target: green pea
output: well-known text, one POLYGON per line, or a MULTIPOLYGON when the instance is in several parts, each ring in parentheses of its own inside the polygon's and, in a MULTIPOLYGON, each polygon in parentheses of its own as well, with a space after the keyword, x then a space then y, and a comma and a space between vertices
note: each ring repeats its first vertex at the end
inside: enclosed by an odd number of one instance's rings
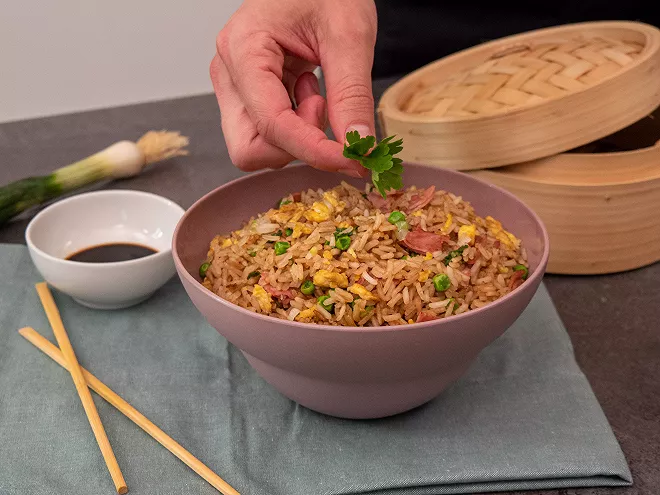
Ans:
POLYGON ((277 241, 279 242, 275 242, 274 246, 275 254, 279 256, 285 253, 286 253, 290 246, 290 243, 285 241, 277 241))
POLYGON ((301 292, 305 295, 309 295, 313 294, 315 290, 315 286, 313 282, 310 280, 306 280, 301 286, 301 292))
POLYGON ((256 251, 252 251, 247 254, 252 257, 256 257, 257 253, 256 251))
POLYGON ((513 268, 514 271, 521 271, 523 272, 522 279, 525 280, 527 279, 529 273, 528 268, 523 265, 519 264, 517 266, 516 264, 513 268))
POLYGON ((326 304, 325 305, 325 301, 331 297, 327 295, 323 295, 318 298, 318 302, 326 311, 331 312, 334 310, 334 303, 326 304))
POLYGON ((291 236, 293 232, 294 231, 290 228, 286 228, 288 229, 285 229, 285 235, 287 236, 291 236))
POLYGON ((247 277, 248 280, 254 277, 256 277, 260 276, 260 272, 258 271, 254 271, 250 273, 249 273, 247 277))
POLYGON ((399 222, 405 221, 407 219, 406 218, 405 214, 399 211, 394 211, 389 215, 388 220, 391 224, 395 224, 395 225, 399 222))
POLYGON ((347 235, 342 235, 338 237, 337 237, 335 241, 335 247, 343 251, 347 250, 350 247, 351 241, 350 237, 347 235))
POLYGON ((450 287, 451 283, 450 278, 445 274, 439 274, 434 276, 432 280, 436 291, 441 292, 446 291, 450 287))
POLYGON ((209 270, 210 264, 211 263, 206 262, 202 264, 199 269, 199 274, 202 279, 205 278, 208 268, 209 270))

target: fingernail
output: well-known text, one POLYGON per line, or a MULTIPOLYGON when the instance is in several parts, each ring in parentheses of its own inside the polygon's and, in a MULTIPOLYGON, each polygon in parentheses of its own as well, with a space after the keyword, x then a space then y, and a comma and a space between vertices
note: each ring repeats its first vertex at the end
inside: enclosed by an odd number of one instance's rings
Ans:
POLYGON ((374 135, 374 133, 370 130, 369 126, 361 124, 354 124, 349 126, 346 130, 346 133, 356 131, 359 133, 360 137, 364 137, 370 135, 374 135))
POLYGON ((362 177, 358 171, 354 169, 341 169, 340 172, 351 177, 358 178, 362 178, 362 177))

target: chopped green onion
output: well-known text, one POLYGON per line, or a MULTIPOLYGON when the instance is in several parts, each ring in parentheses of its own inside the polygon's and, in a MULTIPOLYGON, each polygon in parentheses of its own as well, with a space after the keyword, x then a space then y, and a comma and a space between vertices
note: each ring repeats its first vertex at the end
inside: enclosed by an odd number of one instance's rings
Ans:
POLYGON ((367 199, 367 197, 368 197, 366 193, 362 193, 362 197, 365 199, 367 199))
POLYGON ((334 308, 334 304, 325 304, 325 301, 331 297, 327 295, 323 295, 318 298, 318 302, 326 311, 331 312, 332 312, 334 308))
POLYGON ((525 280, 527 279, 529 273, 528 268, 523 265, 519 264, 517 266, 516 264, 513 268, 514 271, 521 271, 523 272, 522 279, 525 280))
POLYGON ((305 295, 309 295, 313 294, 315 290, 315 286, 313 282, 310 280, 306 280, 301 286, 301 292, 305 295))
POLYGON ((290 243, 285 241, 277 241, 279 242, 275 242, 274 246, 275 254, 279 256, 285 253, 286 253, 290 246, 290 243))
POLYGON ((329 245, 330 244, 329 241, 325 241, 324 244, 325 245, 329 245))
POLYGON ((293 232, 293 229, 289 228, 287 228, 284 233, 285 233, 286 236, 291 236, 293 232))
POLYGON ((432 280, 436 291, 441 292, 446 291, 450 287, 451 283, 450 278, 445 274, 439 274, 434 276, 432 280))
POLYGON ((405 255, 399 259, 404 260, 410 259, 409 258, 409 256, 405 255))
POLYGON ((199 269, 199 274, 202 279, 206 276, 207 270, 209 269, 210 265, 210 263, 206 262, 202 264, 199 269))
POLYGON ((277 231, 272 235, 277 236, 282 236, 282 230, 279 230, 277 231))
POLYGON ((282 198, 279 203, 278 206, 278 208, 290 203, 292 201, 286 198, 282 198))
POLYGON ((252 251, 248 253, 250 255, 248 256, 255 257, 256 257, 257 253, 256 251, 252 251))
POLYGON ((401 220, 403 221, 399 221, 394 224, 396 226, 398 230, 407 230, 409 229, 409 225, 406 220, 401 220))
POLYGON ((253 271, 247 275, 247 278, 248 280, 254 277, 256 277, 260 276, 260 272, 258 271, 253 271))
POLYGON ((460 308, 461 305, 457 302, 454 303, 454 307, 453 311, 455 311, 459 308, 460 308))
POLYGON ((464 245, 457 249, 450 252, 444 259, 444 264, 447 265, 451 262, 453 258, 457 257, 462 255, 463 251, 468 247, 468 245, 464 245))
POLYGON ((341 235, 341 236, 335 238, 335 246, 339 249, 343 251, 347 250, 350 246, 351 242, 350 236, 346 235, 341 235))
POLYGON ((364 318, 366 316, 371 312, 374 310, 374 306, 366 306, 364 311, 361 312, 360 317, 360 318, 364 318))
POLYGON ((405 214, 399 211, 395 211, 390 214, 388 218, 388 222, 395 225, 399 222, 407 220, 405 214))

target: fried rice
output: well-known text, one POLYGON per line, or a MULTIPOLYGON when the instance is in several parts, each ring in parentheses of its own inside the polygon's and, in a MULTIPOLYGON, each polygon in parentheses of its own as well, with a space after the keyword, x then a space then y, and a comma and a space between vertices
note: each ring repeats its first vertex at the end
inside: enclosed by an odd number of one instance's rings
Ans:
POLYGON ((367 184, 363 191, 343 182, 331 190, 308 190, 285 196, 276 207, 249 220, 242 228, 227 235, 218 235, 211 241, 207 259, 200 270, 205 287, 228 301, 255 312, 278 318, 311 323, 346 326, 400 325, 449 317, 482 307, 509 293, 525 281, 528 271, 527 257, 521 241, 490 216, 478 217, 469 202, 449 192, 428 188, 413 188, 392 192, 384 199, 367 184))

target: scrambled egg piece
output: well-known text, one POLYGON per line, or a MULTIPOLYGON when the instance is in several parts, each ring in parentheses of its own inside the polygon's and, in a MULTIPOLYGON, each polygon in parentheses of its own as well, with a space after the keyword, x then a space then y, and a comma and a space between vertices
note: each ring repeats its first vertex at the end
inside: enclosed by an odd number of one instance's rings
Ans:
POLYGON ((427 252, 425 256, 424 260, 432 260, 433 258, 433 254, 431 252, 427 252))
POLYGON ((500 242, 506 246, 511 249, 517 249, 520 245, 521 241, 508 231, 504 230, 501 223, 490 216, 485 217, 486 222, 486 226, 492 235, 497 238, 500 242))
POLYGON ((300 312, 295 318, 297 320, 306 319, 310 319, 314 317, 315 315, 315 307, 314 307, 307 309, 300 312))
POLYGON ((446 233, 447 233, 453 222, 453 215, 450 213, 448 213, 446 222, 442 228, 442 231, 446 233))
POLYGON ((288 203, 275 210, 270 210, 267 215, 270 220, 283 224, 292 221, 294 222, 300 219, 306 209, 302 203, 288 203))
POLYGON ((330 260, 334 259, 332 253, 329 251, 324 251, 323 256, 326 260, 330 260))
POLYGON ((314 246, 308 251, 314 256, 318 254, 318 246, 314 246))
POLYGON ((272 299, 270 295, 263 287, 258 284, 254 284, 253 295, 257 300, 262 311, 267 313, 271 312, 272 308, 272 299))
POLYGON ((429 277, 431 272, 428 270, 423 270, 425 271, 421 271, 418 276, 418 280, 421 284, 422 283, 427 281, 429 277))
POLYGON ((413 211, 412 216, 416 217, 420 217, 422 215, 422 211, 420 210, 418 210, 414 212, 413 211))
POLYGON ((347 222, 344 221, 344 222, 339 223, 337 227, 341 229, 345 229, 352 226, 351 225, 351 224, 347 222))
POLYGON ((413 324, 414 322, 414 320, 413 319, 409 319, 408 322, 408 324, 413 324))
POLYGON ((458 243, 460 246, 467 245, 473 245, 476 237, 476 226, 471 224, 469 225, 464 225, 459 228, 458 235, 458 243))
POLYGON ((329 207, 325 203, 321 202, 315 202, 309 210, 305 211, 305 215, 308 220, 316 222, 320 222, 328 220, 331 212, 329 207))
POLYGON ((345 288, 348 286, 348 279, 346 275, 342 273, 335 272, 331 272, 327 270, 319 270, 314 274, 313 278, 313 282, 316 286, 323 287, 338 288, 336 287, 345 288))
POLYGON ((292 238, 295 239, 299 238, 304 234, 308 235, 312 232, 312 228, 307 225, 299 222, 295 222, 292 234, 292 238))
POLYGON ((232 245, 232 240, 230 239, 225 239, 222 244, 221 247, 224 248, 228 247, 232 245))
POLYGON ((509 269, 506 267, 502 266, 498 266, 498 271, 503 274, 508 273, 509 269))
POLYGON ((347 288, 350 293, 354 294, 367 301, 375 301, 379 298, 371 292, 366 289, 363 285, 356 283, 347 288))
POLYGON ((357 256, 355 251, 352 246, 347 251, 350 256, 355 259, 357 259, 357 256))
POLYGON ((323 194, 324 199, 329 203, 339 212, 343 210, 346 206, 345 202, 339 200, 336 192, 332 191, 328 191, 323 194))

